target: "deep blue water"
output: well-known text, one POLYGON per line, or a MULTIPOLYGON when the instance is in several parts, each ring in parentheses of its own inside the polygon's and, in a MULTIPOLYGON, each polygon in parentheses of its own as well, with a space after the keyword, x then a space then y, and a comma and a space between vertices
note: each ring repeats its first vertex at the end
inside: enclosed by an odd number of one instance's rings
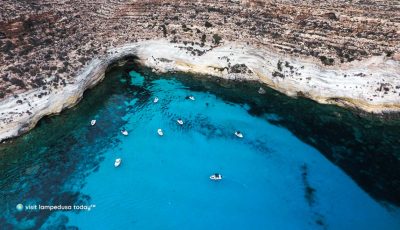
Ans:
POLYGON ((3 214, 0 218, 1 229, 209 229, 400 229, 400 212, 398 207, 399 159, 399 121, 367 117, 333 106, 320 105, 304 99, 290 99, 269 89, 264 95, 257 94, 258 84, 218 82, 203 78, 178 75, 158 76, 128 65, 112 68, 108 73, 105 82, 89 92, 78 106, 59 115, 45 119, 30 133, 0 146, 1 160, 0 182, 2 195, 0 205, 3 214), (73 211, 15 210, 18 203, 25 205, 93 205, 90 211, 73 211), (221 173, 224 179, 218 182, 210 181, 209 176, 215 172, 221 173), (115 158, 122 158, 121 167, 114 168, 115 158), (239 139, 234 134, 235 130, 241 130, 245 138, 239 139), (124 137, 119 131, 124 128, 130 133, 124 137), (157 128, 163 128, 164 136, 158 136, 157 128), (90 126, 90 119, 97 119, 96 126, 90 126), (183 126, 176 124, 179 117, 185 122, 183 126), (196 101, 185 99, 192 94, 196 101), (153 102, 154 96, 159 98, 158 104, 153 102))

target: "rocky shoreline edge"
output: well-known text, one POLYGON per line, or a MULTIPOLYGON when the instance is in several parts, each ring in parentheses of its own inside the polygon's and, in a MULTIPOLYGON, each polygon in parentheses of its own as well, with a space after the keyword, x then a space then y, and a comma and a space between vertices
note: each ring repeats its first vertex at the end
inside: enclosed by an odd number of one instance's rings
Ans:
POLYGON ((45 116, 59 113, 64 109, 72 107, 78 103, 86 90, 93 87, 103 80, 106 70, 112 63, 129 56, 134 56, 141 65, 151 68, 157 73, 174 72, 187 72, 206 75, 210 75, 231 80, 244 80, 259 81, 276 90, 290 96, 300 96, 309 98, 320 103, 331 104, 354 108, 370 113, 379 114, 400 112, 400 62, 383 56, 375 56, 362 61, 355 61, 334 66, 322 66, 319 61, 309 58, 294 57, 280 54, 271 50, 267 50, 236 43, 227 43, 221 47, 207 48, 175 43, 171 43, 165 40, 148 40, 110 49, 105 57, 100 57, 93 60, 77 75, 73 83, 43 95, 40 89, 27 92, 14 97, 9 97, 0 101, 0 142, 23 134, 34 128, 38 121, 45 116))

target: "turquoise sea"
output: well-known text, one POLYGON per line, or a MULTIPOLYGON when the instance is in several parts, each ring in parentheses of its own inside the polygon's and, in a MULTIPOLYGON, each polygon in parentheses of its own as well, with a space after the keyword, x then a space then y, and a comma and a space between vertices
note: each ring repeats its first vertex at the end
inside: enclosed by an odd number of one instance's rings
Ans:
POLYGON ((58 115, 42 119, 36 128, 27 134, 0 145, 0 229, 237 229, 400 229, 400 118, 378 118, 330 105, 321 105, 303 98, 293 99, 265 87, 265 93, 259 94, 259 83, 232 82, 201 76, 179 74, 157 75, 128 61, 126 65, 110 67, 105 80, 98 86, 86 92, 84 98, 77 106, 58 115), (211 181, 208 177, 217 171, 223 175, 222 181, 211 181), (40 209, 45 206, 72 207, 63 211, 40 209), (113 163, 117 157, 123 160, 117 169, 113 163), (238 129, 243 133, 243 139, 233 135, 238 129), (164 137, 157 134, 159 127, 164 131, 164 137), (129 132, 128 137, 121 134, 122 128, 129 132), (97 119, 96 125, 90 126, 91 119, 97 119), (17 211, 16 204, 22 204, 23 208, 17 211), (184 125, 176 123, 180 117, 184 125), (157 104, 152 100, 159 98, 157 104))

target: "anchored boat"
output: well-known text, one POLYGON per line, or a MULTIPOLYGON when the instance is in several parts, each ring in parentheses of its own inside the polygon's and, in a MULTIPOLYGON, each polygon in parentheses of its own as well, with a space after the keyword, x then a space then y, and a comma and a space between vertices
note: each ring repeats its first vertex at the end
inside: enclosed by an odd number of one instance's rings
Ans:
POLYGON ((182 119, 178 119, 177 122, 179 125, 183 125, 184 123, 182 119))
POLYGON ((210 176, 211 181, 212 180, 217 181, 222 179, 222 175, 218 173, 216 173, 210 176))
POLYGON ((117 158, 115 161, 114 165, 115 167, 119 167, 121 163, 122 159, 121 158, 117 158))
POLYGON ((234 135, 235 133, 235 137, 236 136, 239 138, 243 138, 243 134, 239 131, 235 131, 234 135))
POLYGON ((163 136, 164 134, 162 130, 163 129, 158 129, 157 132, 159 136, 163 136))
POLYGON ((128 131, 126 130, 121 130, 121 133, 125 136, 129 135, 128 134, 128 131))

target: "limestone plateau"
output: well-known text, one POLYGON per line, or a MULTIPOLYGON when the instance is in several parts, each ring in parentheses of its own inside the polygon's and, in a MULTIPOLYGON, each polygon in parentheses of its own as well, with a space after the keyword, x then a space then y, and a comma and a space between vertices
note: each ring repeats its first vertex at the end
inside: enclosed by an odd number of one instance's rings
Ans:
POLYGON ((76 103, 84 90, 102 80, 93 76, 104 74, 105 66, 116 59, 132 54, 138 56, 140 62, 159 72, 176 71, 194 72, 239 80, 258 80, 277 90, 292 96, 304 96, 323 103, 332 103, 378 113, 400 111, 400 1, 392 0, 383 1, 361 0, 308 0, 304 1, 288 0, 257 1, 243 0, 216 1, 108 0, 53 0, 2 0, 0 10, 0 140, 20 134, 32 128, 41 117, 57 112, 76 103), (73 86, 79 90, 67 90, 73 86))

